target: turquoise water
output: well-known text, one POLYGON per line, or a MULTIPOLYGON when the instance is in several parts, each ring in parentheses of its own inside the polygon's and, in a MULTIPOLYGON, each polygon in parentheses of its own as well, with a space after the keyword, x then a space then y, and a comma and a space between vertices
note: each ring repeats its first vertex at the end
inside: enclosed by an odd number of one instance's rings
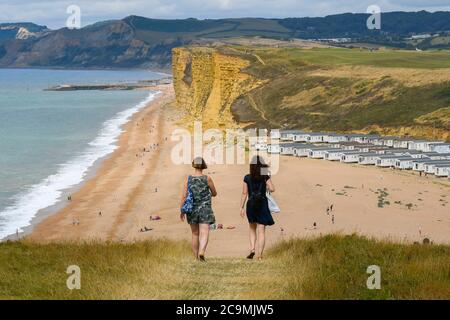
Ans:
POLYGON ((112 152, 116 148, 115 143, 123 125, 132 114, 141 108, 154 97, 155 92, 141 91, 74 91, 60 92, 42 91, 47 87, 60 84, 84 84, 130 82, 137 80, 162 78, 159 74, 147 71, 86 71, 11 69, 0 69, 0 239, 29 225, 37 211, 55 204, 63 195, 63 191, 80 183, 89 169, 96 161, 112 152))

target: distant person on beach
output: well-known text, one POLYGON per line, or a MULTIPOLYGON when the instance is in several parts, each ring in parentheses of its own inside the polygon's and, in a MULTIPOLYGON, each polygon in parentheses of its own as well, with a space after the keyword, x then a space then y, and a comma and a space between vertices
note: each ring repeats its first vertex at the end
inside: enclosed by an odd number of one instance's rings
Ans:
POLYGON ((265 243, 265 232, 266 226, 274 225, 274 221, 270 212, 266 195, 266 191, 274 192, 275 188, 269 175, 268 170, 268 166, 260 156, 255 156, 252 160, 250 166, 250 174, 247 174, 244 178, 243 189, 241 199, 241 211, 240 213, 241 217, 247 216, 249 225, 250 243, 250 253, 246 258, 251 259, 257 254, 258 261, 262 259, 265 243), (257 248, 258 250, 256 253, 256 243, 258 244, 257 248), (247 204, 245 205, 247 198, 248 198, 247 204))
POLYGON ((203 170, 207 169, 207 165, 202 157, 197 157, 192 161, 192 166, 194 169, 194 174, 190 175, 184 182, 180 209, 183 205, 188 195, 188 183, 193 195, 193 209, 191 213, 187 214, 181 213, 180 217, 183 222, 186 219, 191 228, 192 234, 192 249, 195 257, 201 261, 205 261, 205 253, 209 238, 210 225, 215 224, 215 217, 212 208, 212 203, 211 198, 217 196, 217 192, 213 181, 211 177, 203 174, 203 170))

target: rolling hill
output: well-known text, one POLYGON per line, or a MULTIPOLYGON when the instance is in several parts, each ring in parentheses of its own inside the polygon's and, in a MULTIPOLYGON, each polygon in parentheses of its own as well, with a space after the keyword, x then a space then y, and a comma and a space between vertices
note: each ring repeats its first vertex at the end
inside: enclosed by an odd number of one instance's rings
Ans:
POLYGON ((382 17, 382 30, 367 30, 366 25, 367 14, 341 14, 318 18, 298 18, 276 19, 249 18, 229 19, 188 19, 170 20, 152 19, 136 16, 130 16, 123 19, 99 22, 77 30, 62 29, 52 30, 30 23, 0 24, 0 67, 119 68, 141 67, 160 68, 169 68, 171 61, 171 50, 176 47, 188 44, 207 44, 222 39, 242 37, 259 37, 288 40, 296 38, 309 39, 350 37, 355 44, 369 43, 413 49, 417 47, 424 49, 433 48, 449 48, 450 12, 438 12, 432 13, 422 12, 396 12, 384 13, 382 17), (435 37, 414 41, 406 40, 410 36, 424 33, 435 35, 435 37))

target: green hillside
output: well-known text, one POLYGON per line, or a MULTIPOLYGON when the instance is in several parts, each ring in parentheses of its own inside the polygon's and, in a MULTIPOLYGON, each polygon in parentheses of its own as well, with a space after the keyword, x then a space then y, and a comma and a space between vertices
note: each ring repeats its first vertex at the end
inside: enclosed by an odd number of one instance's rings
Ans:
POLYGON ((450 139, 450 128, 448 124, 450 117, 450 51, 423 52, 392 50, 382 50, 372 51, 356 49, 288 49, 236 47, 220 49, 228 54, 237 56, 251 61, 251 66, 244 71, 257 78, 266 80, 266 84, 242 96, 233 104, 232 109, 236 119, 251 126, 262 126, 334 131, 356 131, 411 135, 417 137, 450 139), (441 120, 435 121, 437 111, 441 120))

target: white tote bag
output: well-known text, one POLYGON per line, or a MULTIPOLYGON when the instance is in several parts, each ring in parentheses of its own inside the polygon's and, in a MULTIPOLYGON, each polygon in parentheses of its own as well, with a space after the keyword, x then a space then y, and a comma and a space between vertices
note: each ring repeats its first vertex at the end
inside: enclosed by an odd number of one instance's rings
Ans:
POLYGON ((275 200, 272 195, 268 192, 267 191, 266 195, 268 202, 268 206, 271 213, 279 213, 281 211, 275 200))

